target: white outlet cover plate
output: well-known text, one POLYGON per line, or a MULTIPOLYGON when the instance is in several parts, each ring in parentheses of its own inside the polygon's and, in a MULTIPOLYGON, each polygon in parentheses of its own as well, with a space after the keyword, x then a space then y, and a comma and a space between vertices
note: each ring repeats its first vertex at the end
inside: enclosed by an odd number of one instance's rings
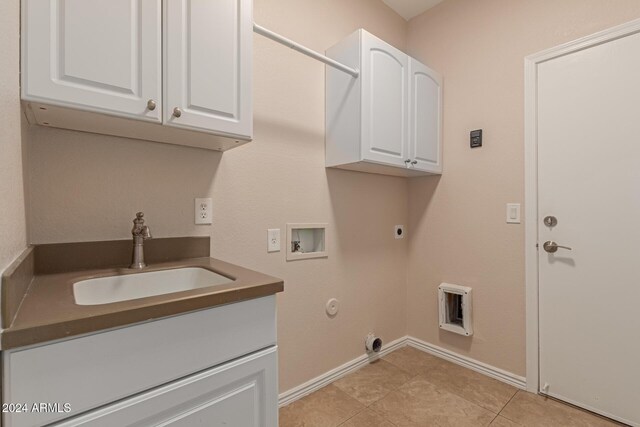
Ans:
POLYGON ((195 198, 195 224, 200 225, 207 225, 212 224, 212 198, 195 198))
POLYGON ((281 249, 281 234, 280 229, 268 229, 268 247, 267 252, 279 252, 281 249))

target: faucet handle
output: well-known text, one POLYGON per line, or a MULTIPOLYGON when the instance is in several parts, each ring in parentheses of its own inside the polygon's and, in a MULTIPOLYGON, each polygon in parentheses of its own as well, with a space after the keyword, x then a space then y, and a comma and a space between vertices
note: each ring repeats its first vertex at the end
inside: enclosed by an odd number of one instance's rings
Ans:
POLYGON ((134 230, 137 228, 142 228, 145 222, 144 217, 144 213, 142 212, 138 212, 137 214, 136 212, 136 217, 133 221, 134 226, 134 230))
POLYGON ((144 214, 145 213, 141 212, 136 213, 136 217, 133 221, 132 236, 139 236, 145 239, 151 238, 150 230, 149 230, 148 226, 144 225, 144 214))

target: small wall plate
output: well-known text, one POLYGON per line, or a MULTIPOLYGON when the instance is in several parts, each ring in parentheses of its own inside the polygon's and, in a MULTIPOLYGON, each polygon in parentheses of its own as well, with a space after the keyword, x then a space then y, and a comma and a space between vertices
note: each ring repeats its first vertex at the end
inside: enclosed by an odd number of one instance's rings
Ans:
POLYGON ((482 129, 477 129, 479 130, 474 130, 470 132, 470 148, 475 148, 482 147, 482 129))

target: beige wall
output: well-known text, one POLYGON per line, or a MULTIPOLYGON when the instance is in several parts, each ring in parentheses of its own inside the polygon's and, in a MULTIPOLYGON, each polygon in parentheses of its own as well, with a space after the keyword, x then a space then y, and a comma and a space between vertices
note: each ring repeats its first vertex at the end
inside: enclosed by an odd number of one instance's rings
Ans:
POLYGON ((411 180, 409 186, 410 214, 410 232, 408 292, 408 331, 411 335, 520 375, 525 375, 524 226, 505 223, 505 204, 510 202, 523 203, 523 113, 523 60, 525 56, 579 37, 640 17, 640 1, 634 0, 448 0, 409 22, 408 52, 444 75, 444 173, 441 178, 424 178, 411 180), (474 290, 474 337, 469 339, 438 330, 436 288, 443 281, 471 286, 474 290), (469 149, 469 130, 483 128, 484 148, 469 149))
POLYGON ((0 90, 0 272, 23 251, 26 246, 26 226, 23 187, 21 120, 19 97, 19 1, 1 1, 0 6, 0 90))
MULTIPOLYGON (((31 203, 30 216, 31 240, 35 243, 129 238, 133 214, 142 209, 154 236, 212 235, 212 256, 284 278, 286 291, 278 296, 278 321, 281 391, 287 390, 363 354, 363 339, 373 329, 388 342, 405 335, 406 275, 407 241, 393 238, 393 225, 407 222, 407 185, 404 179, 324 169, 324 67, 319 63, 261 37, 255 35, 255 141, 222 155, 202 150, 38 127, 29 130, 31 203), (284 238, 286 222, 327 222, 331 225, 329 258, 286 263, 283 253, 266 253, 266 228, 281 228, 284 238), (213 226, 193 226, 193 198, 213 197, 213 226), (339 315, 331 320, 325 314, 325 302, 335 296, 342 302, 339 315)), ((405 46, 406 23, 378 0, 323 1, 307 0, 255 0, 255 21, 321 52, 359 27, 365 27, 398 46, 405 46)))
MULTIPOLYGON (((407 24, 378 0, 255 0, 255 21, 321 52, 361 26, 422 60, 445 75, 445 174, 440 178, 405 179, 324 169, 324 72, 321 64, 256 35, 255 40, 255 141, 222 155, 207 151, 112 137, 36 127, 29 129, 30 236, 33 243, 129 238, 130 223, 136 210, 144 210, 155 236, 211 235, 213 256, 284 278, 286 291, 278 297, 281 391, 287 390, 362 354, 362 338, 373 329, 388 342, 406 333, 524 376, 524 286, 522 225, 505 225, 505 202, 523 202, 523 57, 537 51, 639 16, 640 4, 637 0, 449 0, 407 24), (283 253, 266 253, 266 228, 282 228, 284 238, 285 222, 330 222, 330 258, 286 263, 283 253), (474 286, 475 336, 469 340, 438 332, 437 323, 436 286, 442 281, 474 286), (208 196, 214 198, 213 226, 193 226, 193 198, 208 196), (486 147, 472 151, 468 147, 468 131, 483 127, 486 147), (333 296, 341 300, 341 312, 332 320, 324 314, 324 303, 333 296), (392 239, 393 224, 408 224, 409 241, 392 239)), ((21 158, 16 145, 10 165, 13 169, 21 158)), ((6 21, 16 27, 17 18, 6 21)))

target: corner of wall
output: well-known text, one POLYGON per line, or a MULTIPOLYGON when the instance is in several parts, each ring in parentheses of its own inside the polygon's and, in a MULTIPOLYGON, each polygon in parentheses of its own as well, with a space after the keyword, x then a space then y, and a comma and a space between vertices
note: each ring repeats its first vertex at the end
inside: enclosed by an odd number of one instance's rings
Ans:
POLYGON ((3 52, 3 60, 0 64, 0 127, 4 130, 0 134, 0 145, 2 153, 0 157, 0 200, 2 200, 3 210, 0 216, 0 235, 2 239, 0 247, 0 270, 4 270, 24 249, 27 245, 23 177, 23 154, 22 147, 19 72, 20 43, 19 30, 20 2, 0 2, 0 27, 2 34, 0 38, 0 52, 3 52))

